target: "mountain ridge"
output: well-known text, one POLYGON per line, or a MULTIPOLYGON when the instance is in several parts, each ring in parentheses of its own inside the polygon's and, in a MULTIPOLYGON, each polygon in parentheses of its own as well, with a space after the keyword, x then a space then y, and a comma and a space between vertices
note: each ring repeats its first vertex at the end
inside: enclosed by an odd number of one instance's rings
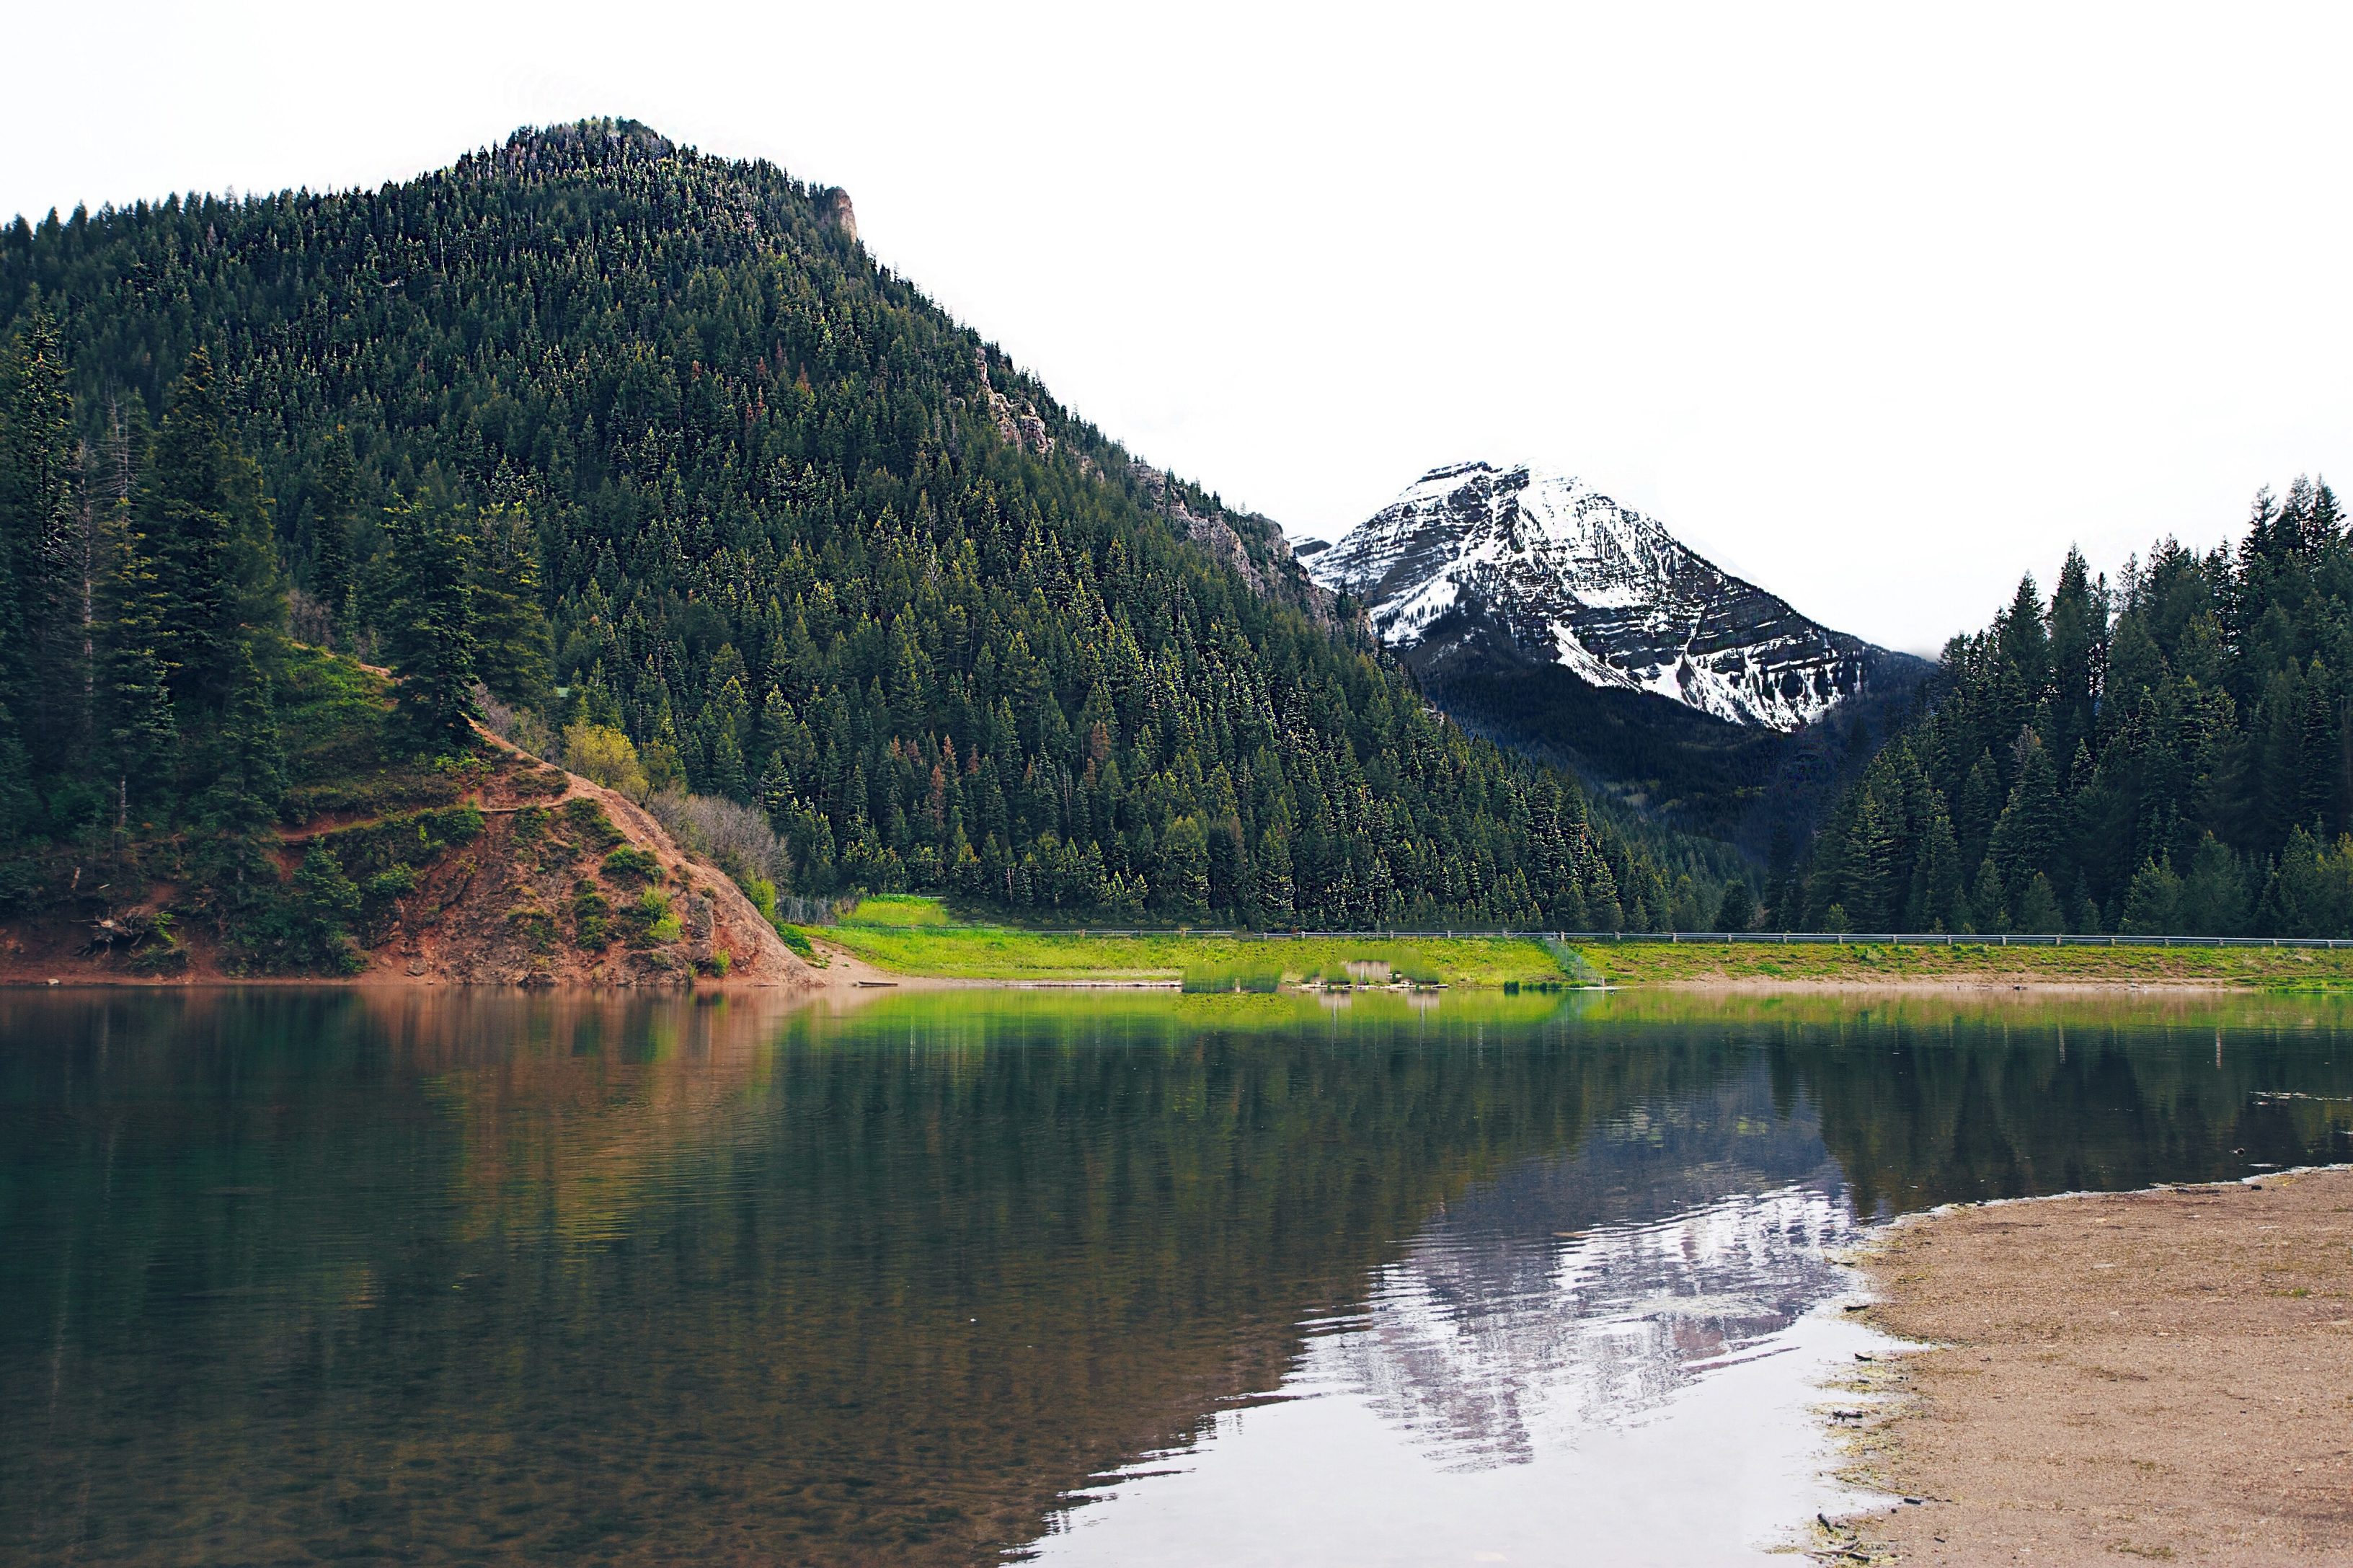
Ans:
POLYGON ((1476 459, 1432 468, 1371 519, 1310 557, 1310 575, 1324 587, 1359 598, 1386 644, 1419 650, 1421 668, 1441 664, 1461 645, 1482 640, 1525 661, 1556 663, 1590 686, 1651 693, 1729 722, 1789 731, 1818 721, 1840 702, 1859 695, 1884 670, 1918 661, 1811 621, 1777 595, 1724 570, 1677 540, 1660 523, 1568 474, 1534 464, 1502 465, 1476 459))

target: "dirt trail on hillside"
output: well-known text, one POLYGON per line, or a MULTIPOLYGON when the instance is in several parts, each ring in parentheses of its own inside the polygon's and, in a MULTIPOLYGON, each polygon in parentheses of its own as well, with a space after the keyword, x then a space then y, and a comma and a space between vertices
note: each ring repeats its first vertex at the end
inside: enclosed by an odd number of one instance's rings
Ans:
MULTIPOLYGON (((825 978, 787 948, 760 911, 725 873, 688 855, 647 811, 617 793, 531 756, 485 733, 487 771, 443 805, 472 805, 481 813, 481 832, 416 866, 416 888, 401 895, 383 928, 364 933, 361 970, 345 983, 559 985, 712 985, 819 988, 825 978), (624 846, 651 858, 651 875, 616 876, 605 857, 624 846), (675 929, 631 917, 648 887, 667 900, 675 929), (574 802, 592 803, 609 828, 565 810, 574 802)), ((125 910, 60 911, 0 927, 0 982, 178 984, 267 979, 316 984, 322 977, 249 975, 189 921, 181 962, 160 972, 135 952, 90 951, 95 918, 167 908, 178 890, 164 883, 125 910)), ((399 810, 372 820, 348 813, 320 817, 282 832, 281 868, 290 871, 313 842, 414 814, 399 810)))

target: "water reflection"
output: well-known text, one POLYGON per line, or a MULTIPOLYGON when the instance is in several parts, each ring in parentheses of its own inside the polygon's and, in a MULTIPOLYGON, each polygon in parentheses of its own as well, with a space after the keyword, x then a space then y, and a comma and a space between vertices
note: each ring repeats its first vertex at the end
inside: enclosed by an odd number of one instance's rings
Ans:
POLYGON ((897 995, 843 1016, 755 1002, 278 992, 0 996, 0 1534, 30 1561, 485 1560, 967 1563, 1002 1552, 1333 1562, 1351 1530, 1388 1532, 1350 1558, 1527 1550, 1566 1529, 1694 1562, 1785 1517, 1810 1460, 1785 1444, 1806 1366, 1845 1352, 1812 1308, 1840 1287, 1823 1256, 1863 1217, 1948 1198, 2213 1175, 2353 1154, 2353 1065, 2333 1003, 2164 1000, 2150 1006, 1784 1003, 1757 998, 1360 998, 1340 1012, 1286 996, 897 995))

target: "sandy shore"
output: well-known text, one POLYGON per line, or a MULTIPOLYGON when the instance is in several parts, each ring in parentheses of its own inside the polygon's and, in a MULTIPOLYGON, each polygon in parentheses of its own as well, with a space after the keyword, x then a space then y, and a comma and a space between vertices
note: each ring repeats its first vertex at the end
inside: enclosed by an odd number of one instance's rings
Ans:
POLYGON ((2241 1564, 2353 1563, 2353 1170, 2337 1169, 2233 1184, 1955 1208, 1896 1226, 1864 1265, 1881 1300, 1866 1314, 1880 1328, 1936 1347, 1859 1368, 1864 1384, 1895 1395, 1885 1418, 1867 1416, 1856 1436, 1858 1480, 1924 1502, 1856 1521, 1848 1551, 1824 1560, 1950 1563, 2114 1563, 2144 1561, 2241 1564))

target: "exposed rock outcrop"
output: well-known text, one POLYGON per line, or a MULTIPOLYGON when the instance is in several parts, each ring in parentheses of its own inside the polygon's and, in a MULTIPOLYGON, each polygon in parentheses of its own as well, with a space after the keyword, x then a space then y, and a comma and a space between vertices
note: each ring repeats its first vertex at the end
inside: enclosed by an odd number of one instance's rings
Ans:
POLYGON ((860 237, 851 200, 846 190, 837 186, 825 188, 815 197, 818 218, 836 228, 853 243, 860 237))
POLYGON ((1651 693, 1738 725, 1792 731, 1811 723, 1890 674, 1907 682, 1926 666, 1810 621, 1776 595, 1721 570, 1675 540, 1662 526, 1575 479, 1540 468, 1471 462, 1433 469, 1373 518, 1312 559, 1308 571, 1324 586, 1358 596, 1385 643, 1415 652, 1417 668, 1440 667, 1460 648, 1556 663, 1590 686, 1651 693))
POLYGON ((1316 583, 1299 562, 1278 523, 1257 513, 1237 513, 1214 505, 1198 510, 1188 497, 1188 489, 1164 471, 1140 459, 1130 463, 1130 477, 1158 510, 1184 530, 1187 538, 1216 559, 1234 569, 1258 595, 1293 605, 1328 624, 1334 600, 1330 592, 1316 583))

